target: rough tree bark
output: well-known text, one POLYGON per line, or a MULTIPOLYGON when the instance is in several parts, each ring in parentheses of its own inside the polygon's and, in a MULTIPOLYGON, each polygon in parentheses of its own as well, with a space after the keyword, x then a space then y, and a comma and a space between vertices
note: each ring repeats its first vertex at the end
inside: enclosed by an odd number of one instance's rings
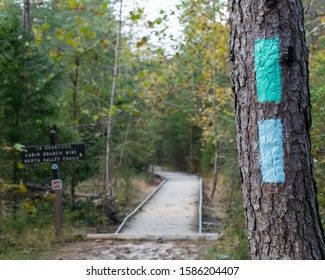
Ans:
POLYGON ((310 111, 310 100, 308 82, 308 52, 305 41, 302 1, 285 0, 229 0, 230 24, 231 30, 229 44, 230 61, 232 69, 231 77, 235 99, 237 141, 245 213, 247 224, 249 245, 252 259, 324 259, 325 255, 323 231, 318 211, 317 192, 313 174, 313 164, 310 154, 310 138, 309 131, 311 122, 310 111))

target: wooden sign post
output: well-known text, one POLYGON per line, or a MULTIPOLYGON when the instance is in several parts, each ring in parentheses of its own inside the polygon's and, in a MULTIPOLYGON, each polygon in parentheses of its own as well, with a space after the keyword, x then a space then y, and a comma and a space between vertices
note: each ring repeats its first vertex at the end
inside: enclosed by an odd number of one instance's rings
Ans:
POLYGON ((62 200, 62 182, 60 178, 59 170, 59 166, 58 162, 65 161, 85 160, 85 144, 81 143, 77 144, 56 144, 56 132, 52 130, 49 135, 50 145, 24 147, 25 152, 21 153, 21 159, 22 163, 27 164, 34 164, 47 162, 53 164, 51 165, 52 173, 52 178, 51 185, 55 195, 54 211, 55 213, 55 232, 57 237, 61 235, 63 221, 62 200))
MULTIPOLYGON (((52 180, 51 185, 54 190, 55 194, 55 204, 54 208, 55 216, 55 232, 57 237, 60 236, 62 229, 63 220, 62 201, 62 182, 60 187, 55 188, 55 181, 60 180, 58 162, 53 162, 52 167, 52 180)), ((50 145, 55 146, 56 144, 56 132, 53 130, 49 133, 50 145)))

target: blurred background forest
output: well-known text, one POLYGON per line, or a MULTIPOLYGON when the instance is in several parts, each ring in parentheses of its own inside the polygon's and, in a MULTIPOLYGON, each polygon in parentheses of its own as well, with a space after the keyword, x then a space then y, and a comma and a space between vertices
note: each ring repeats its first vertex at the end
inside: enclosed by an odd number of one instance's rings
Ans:
MULTIPOLYGON (((33 0, 27 1, 1 0, 0 5, 0 249, 0 259, 13 258, 29 258, 57 242, 53 232, 53 194, 45 188, 51 183, 50 164, 24 165, 19 159, 24 146, 49 144, 49 131, 54 128, 58 134, 57 143, 86 143, 86 161, 64 162, 59 165, 64 186, 65 232, 59 241, 74 240, 76 229, 101 226, 113 222, 89 200, 77 203, 73 194, 79 192, 113 193, 117 208, 127 208, 137 190, 133 179, 150 180, 149 167, 153 164, 176 170, 199 174, 211 185, 211 197, 217 184, 223 184, 227 192, 227 218, 222 221, 228 237, 215 248, 210 248, 217 258, 247 258, 245 227, 242 210, 235 138, 233 103, 229 73, 227 46, 228 41, 227 10, 223 0, 182 0, 170 10, 161 10, 155 19, 145 8, 145 1, 138 1, 138 7, 131 10, 122 1, 64 0, 33 0), (178 16, 180 29, 174 27, 170 18, 178 16)), ((310 84, 313 120, 311 134, 316 180, 318 184, 320 209, 324 224, 325 220, 325 1, 304 0, 306 36, 310 52, 310 84)))

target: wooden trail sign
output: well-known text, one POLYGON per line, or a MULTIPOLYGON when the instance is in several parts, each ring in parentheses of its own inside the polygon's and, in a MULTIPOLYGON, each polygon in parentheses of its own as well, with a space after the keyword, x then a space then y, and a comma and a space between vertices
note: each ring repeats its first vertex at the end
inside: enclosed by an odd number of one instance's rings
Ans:
POLYGON ((50 145, 28 146, 23 148, 25 150, 21 155, 21 159, 22 163, 27 164, 48 163, 52 163, 51 167, 52 171, 52 180, 51 184, 53 189, 55 193, 54 210, 55 214, 55 222, 56 236, 61 235, 63 217, 62 206, 62 182, 60 178, 59 171, 59 167, 58 162, 67 161, 85 160, 85 144, 81 143, 75 144, 56 144, 56 133, 53 129, 49 134, 50 145))
POLYGON ((56 162, 69 161, 81 160, 85 160, 85 144, 81 143, 76 144, 60 144, 48 145, 32 146, 28 146, 24 148, 26 151, 21 153, 21 157, 22 163, 27 164, 34 164, 48 162, 52 163, 56 162))

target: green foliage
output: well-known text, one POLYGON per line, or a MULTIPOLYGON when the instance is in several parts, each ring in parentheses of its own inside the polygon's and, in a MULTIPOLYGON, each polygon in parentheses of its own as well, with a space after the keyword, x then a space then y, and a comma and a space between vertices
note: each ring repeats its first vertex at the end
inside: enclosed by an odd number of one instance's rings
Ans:
POLYGON ((97 197, 91 197, 83 201, 75 203, 71 206, 69 204, 67 200, 67 204, 63 206, 65 210, 64 215, 66 223, 76 228, 96 227, 101 226, 107 224, 107 219, 102 211, 94 205, 94 201, 97 197))
POLYGON ((18 142, 22 143, 32 139, 42 138, 43 131, 48 127, 48 123, 55 115, 55 101, 54 88, 58 79, 59 74, 49 60, 48 56, 44 54, 29 41, 22 36, 23 33, 20 27, 20 21, 15 15, 3 13, 0 19, 0 52, 6 54, 0 58, 0 96, 1 100, 0 109, 0 122, 4 139, 12 144, 18 142))
MULTIPOLYGON (((86 201, 75 204, 70 208, 69 197, 64 197, 63 203, 64 207, 64 221, 63 234, 58 239, 55 235, 54 224, 54 213, 53 209, 54 199, 54 194, 45 194, 35 199, 28 198, 23 200, 24 201, 10 209, 6 207, 7 210, 2 209, 2 214, 5 213, 5 217, 0 217, 0 259, 29 259, 40 258, 42 254, 51 249, 59 242, 75 240, 78 236, 78 232, 82 232, 87 227, 99 227, 107 224, 107 220, 103 212, 93 204, 93 198, 87 199, 86 201)), ((5 205, 9 204, 1 200, 5 205)))
POLYGON ((246 260, 250 258, 250 255, 248 246, 247 237, 246 222, 243 214, 244 210, 242 206, 242 197, 240 188, 238 184, 238 180, 234 179, 229 182, 231 190, 229 191, 227 196, 228 206, 227 215, 226 219, 222 221, 223 226, 222 235, 220 239, 216 242, 214 246, 208 249, 208 257, 212 259, 223 260, 246 260))
POLYGON ((312 126, 311 133, 312 153, 314 160, 314 173, 318 188, 318 197, 319 209, 323 225, 325 227, 325 176, 324 172, 325 168, 325 126, 324 122, 325 114, 325 87, 324 83, 325 75, 325 31, 323 27, 325 21, 325 17, 323 16, 315 18, 312 12, 319 9, 324 9, 324 5, 318 5, 316 0, 315 3, 312 3, 311 10, 308 15, 306 25, 310 35, 308 39, 309 46, 312 50, 310 57, 310 83, 312 112, 312 126))

